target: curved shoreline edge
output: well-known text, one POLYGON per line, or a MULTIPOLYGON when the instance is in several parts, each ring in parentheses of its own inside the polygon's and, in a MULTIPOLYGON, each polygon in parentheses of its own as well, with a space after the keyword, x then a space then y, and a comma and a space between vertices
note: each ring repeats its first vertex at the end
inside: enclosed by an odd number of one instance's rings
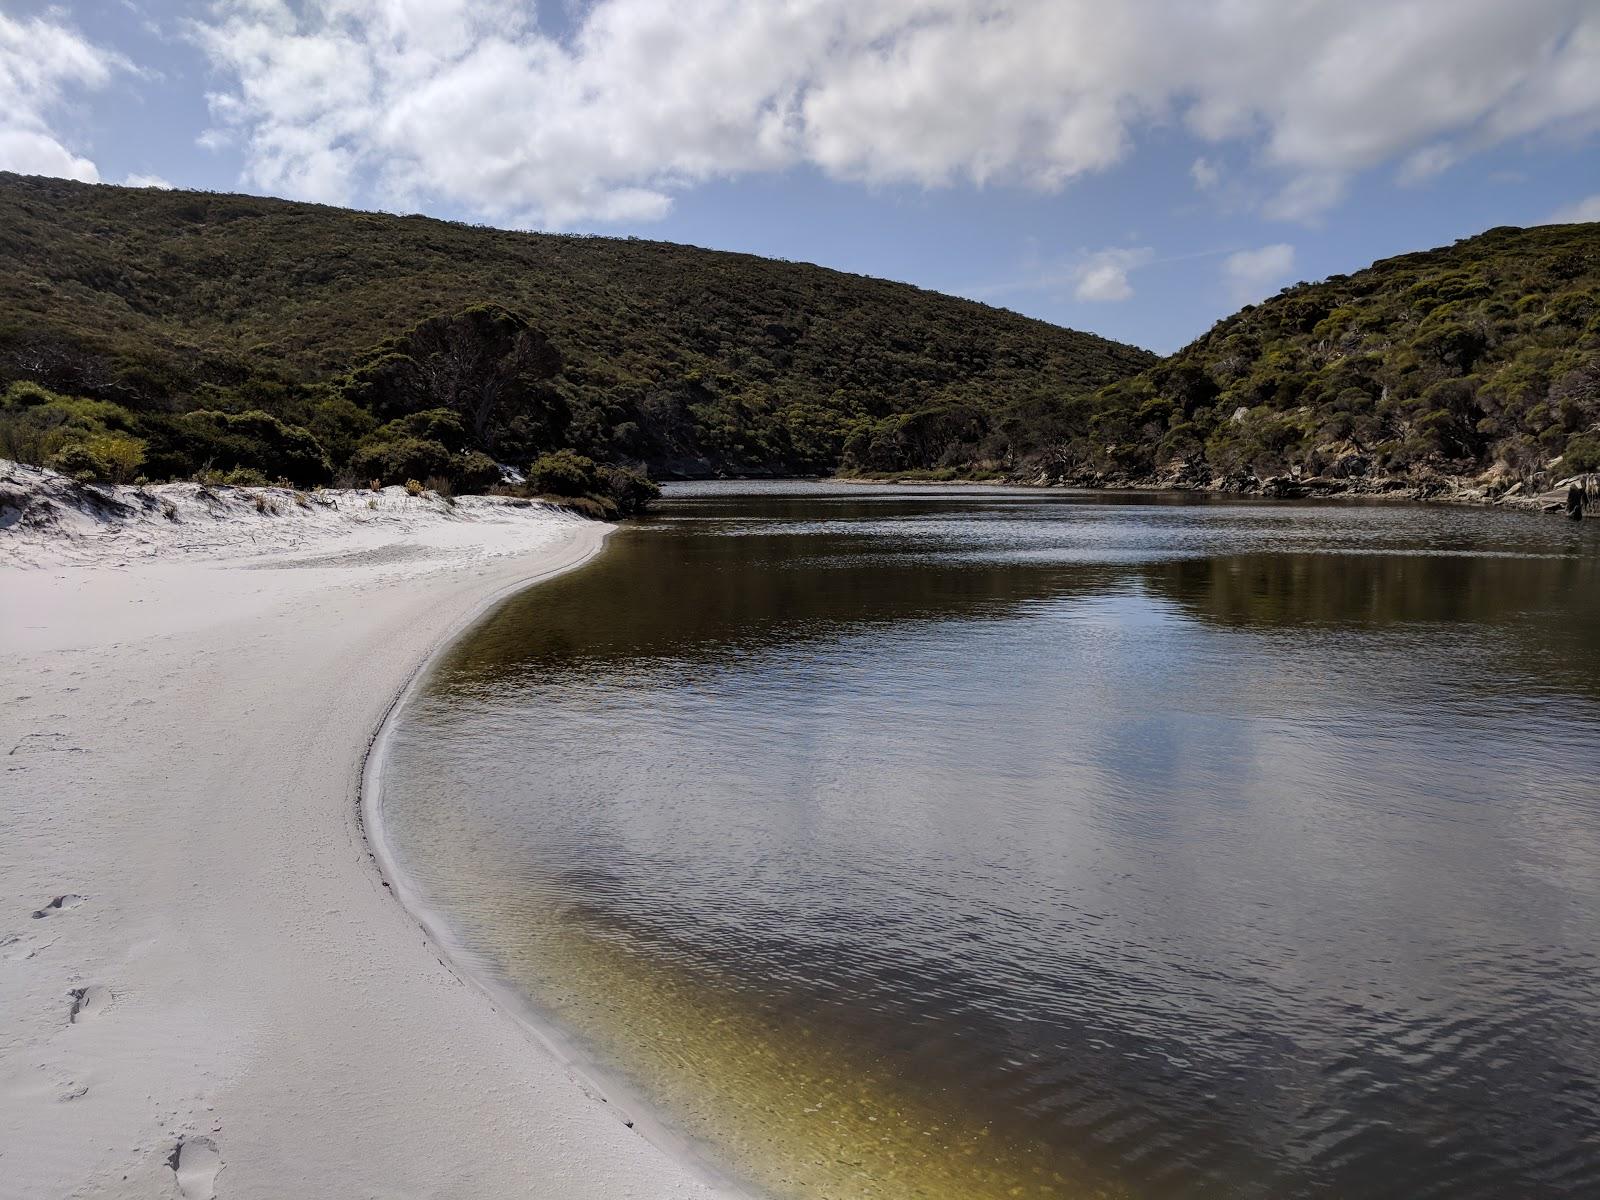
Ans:
POLYGON ((710 1200, 702 1174, 615 1117, 616 1110, 454 966, 396 897, 366 836, 359 804, 364 759, 396 702, 455 634, 505 595, 593 555, 607 529, 548 507, 488 497, 412 497, 404 489, 299 497, 280 490, 161 485, 92 491, 52 474, 0 464, 0 478, 37 519, 0 527, 0 672, 13 686, 0 710, 5 769, 0 794, 0 889, 0 1200, 85 1194, 115 1200, 173 1194, 176 1162, 191 1141, 215 1178, 194 1194, 248 1200, 301 1196, 524 1197, 528 1200, 710 1200))
POLYGON ((360 762, 355 801, 357 820, 370 860, 402 910, 415 922, 449 971, 511 1020, 539 1051, 552 1057, 594 1101, 607 1106, 615 1118, 676 1161, 723 1200, 753 1200, 752 1194, 712 1164, 694 1144, 668 1127, 652 1110, 648 1102, 581 1051, 559 1027, 543 1017, 532 1000, 493 974, 456 937, 443 913, 426 901, 414 880, 404 871, 383 820, 383 773, 394 734, 410 701, 424 688, 439 660, 497 609, 521 593, 588 564, 602 552, 616 526, 599 527, 597 537, 583 539, 582 553, 495 589, 436 639, 417 663, 367 739, 360 762))

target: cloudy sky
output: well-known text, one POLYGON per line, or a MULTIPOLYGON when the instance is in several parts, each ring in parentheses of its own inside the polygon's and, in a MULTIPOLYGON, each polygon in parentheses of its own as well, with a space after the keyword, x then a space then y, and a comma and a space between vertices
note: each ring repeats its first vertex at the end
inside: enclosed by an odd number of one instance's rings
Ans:
POLYGON ((810 261, 935 287, 1162 350, 1177 348, 1240 303, 1395 252, 1441 244, 1495 225, 1600 218, 1600 0, 699 0, 0 0, 0 169, 108 182, 252 192, 518 227, 632 234, 810 261))

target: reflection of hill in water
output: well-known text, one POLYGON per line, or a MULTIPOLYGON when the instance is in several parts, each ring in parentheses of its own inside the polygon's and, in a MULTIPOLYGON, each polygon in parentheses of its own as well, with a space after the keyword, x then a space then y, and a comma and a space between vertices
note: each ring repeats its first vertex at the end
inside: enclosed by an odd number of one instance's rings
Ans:
POLYGON ((1424 622, 1503 623, 1531 610, 1582 612, 1578 597, 1591 596, 1590 622, 1600 601, 1600 559, 1461 555, 1369 555, 1354 553, 1318 553, 1301 555, 1251 554, 1173 561, 1143 568, 1142 574, 1151 590, 1176 603, 1193 616, 1230 626, 1365 625, 1424 622))
POLYGON ((1240 553, 1139 565, 992 559, 942 562, 925 547, 896 537, 842 530, 798 536, 790 529, 728 537, 710 522, 623 530, 594 565, 514 598, 458 649, 447 667, 454 676, 504 679, 507 670, 617 666, 634 659, 716 662, 772 642, 832 637, 874 626, 1005 617, 1037 602, 1121 590, 1136 582, 1192 619, 1230 628, 1348 628, 1464 624, 1490 627, 1557 670, 1552 685, 1594 692, 1600 679, 1600 558, 1458 553, 1240 553))
POLYGON ((506 670, 559 665, 581 669, 633 659, 715 660, 779 640, 789 643, 879 625, 995 617, 1040 599, 1108 590, 1126 582, 1126 568, 1110 565, 1055 567, 1018 563, 948 564, 906 554, 908 546, 861 534, 752 534, 729 538, 709 529, 685 535, 670 527, 621 531, 594 564, 512 599, 462 644, 447 666, 452 673, 488 674, 503 682, 506 670))
POLYGON ((1399 625, 1440 626, 1438 637, 1449 638, 1449 626, 1474 626, 1492 632, 1502 650, 1528 674, 1554 688, 1600 697, 1600 557, 1321 554, 1246 554, 1168 562, 1142 567, 1139 573, 1150 593, 1169 601, 1184 615, 1224 627, 1269 629, 1390 627, 1399 625))

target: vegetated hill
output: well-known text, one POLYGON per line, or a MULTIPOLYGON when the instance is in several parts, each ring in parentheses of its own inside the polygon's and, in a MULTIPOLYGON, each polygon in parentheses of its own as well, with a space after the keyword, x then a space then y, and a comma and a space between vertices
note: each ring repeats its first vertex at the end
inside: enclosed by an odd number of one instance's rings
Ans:
POLYGON ((827 472, 851 444, 886 438, 918 445, 952 422, 997 444, 1032 427, 1032 416, 1152 364, 1149 352, 935 292, 801 264, 645 241, 529 234, 251 197, 97 186, 0 174, 0 391, 13 390, 0 423, 0 456, 55 459, 77 474, 166 476, 237 467, 306 482, 343 473, 394 480, 431 474, 476 487, 497 475, 486 457, 520 467, 557 448, 667 474, 827 472))
POLYGON ((1447 247, 1384 260, 1354 274, 1296 286, 1218 323, 1208 334, 1149 370, 1066 406, 1071 416, 1033 448, 1033 461, 1047 478, 1086 481, 1144 480, 1249 489, 1274 476, 1273 492, 1410 487, 1424 495, 1443 489, 1449 477, 1476 477, 1489 497, 1510 490, 1535 491, 1561 477, 1600 470, 1600 223, 1524 228, 1497 228, 1447 247))

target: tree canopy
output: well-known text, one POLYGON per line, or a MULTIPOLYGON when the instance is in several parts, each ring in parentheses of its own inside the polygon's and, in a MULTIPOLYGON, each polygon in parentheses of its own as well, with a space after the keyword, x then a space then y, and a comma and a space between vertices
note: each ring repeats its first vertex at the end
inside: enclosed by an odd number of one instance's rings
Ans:
POLYGON ((642 467, 663 476, 848 472, 1082 480, 1465 473, 1496 466, 1530 479, 1560 462, 1576 471, 1600 467, 1600 224, 1495 229, 1448 247, 1392 258, 1248 306, 1169 358, 969 301, 804 264, 639 240, 530 234, 242 196, 109 187, 0 175, 0 454, 70 461, 75 472, 113 477, 247 469, 296 481, 442 479, 465 489, 492 485, 507 462, 521 470, 561 450, 594 464, 642 467))

